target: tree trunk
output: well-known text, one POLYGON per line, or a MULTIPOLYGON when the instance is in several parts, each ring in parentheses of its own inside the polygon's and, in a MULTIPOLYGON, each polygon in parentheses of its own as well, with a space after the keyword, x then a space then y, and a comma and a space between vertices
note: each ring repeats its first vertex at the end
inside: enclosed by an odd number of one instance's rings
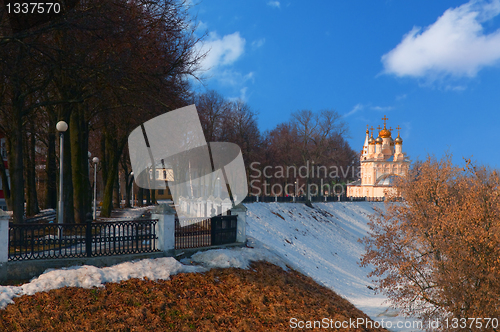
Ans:
MULTIPOLYGON (((126 195, 125 202, 125 206, 126 208, 130 208, 131 206, 130 202, 131 200, 131 196, 133 184, 133 176, 128 175, 128 177, 126 174, 125 189, 125 197, 126 195)), ((127 174, 127 173, 128 172, 124 173, 127 174)))
POLYGON ((151 204, 151 191, 148 189, 145 190, 146 202, 146 206, 152 205, 151 204))
POLYGON ((119 172, 117 169, 117 173, 115 177, 113 194, 113 198, 114 204, 113 204, 115 208, 120 208, 121 203, 120 190, 120 184, 119 186, 120 180, 119 172))
POLYGON ((101 212, 101 217, 110 217, 113 206, 112 201, 113 197, 113 193, 118 172, 119 161, 124 147, 127 141, 127 137, 124 137, 119 143, 112 133, 104 133, 105 137, 104 142, 101 140, 101 148, 106 152, 102 155, 104 161, 101 165, 103 169, 102 175, 105 180, 104 184, 105 186, 104 191, 103 202, 101 212))
MULTIPOLYGON (((4 195, 5 201, 6 199, 7 210, 12 210, 12 204, 10 188, 6 168, 6 162, 1 155, 0 160, 0 174, 1 178, 2 188, 4 195)), ((6 137, 6 142, 7 142, 7 138, 6 137)), ((7 143, 6 144, 7 147, 7 143)))
POLYGON ((26 163, 25 162, 26 194, 26 216, 32 216, 37 214, 41 210, 39 210, 36 186, 36 172, 35 149, 35 135, 33 123, 30 121, 27 125, 27 130, 25 134, 26 141, 25 148, 25 152, 24 156, 26 163))
POLYGON ((108 165, 108 169, 107 180, 105 184, 104 194, 102 207, 101 212, 101 216, 106 217, 110 217, 113 206, 112 199, 116 181, 116 177, 118 176, 118 171, 119 159, 118 152, 115 151, 110 153, 108 160, 112 162, 108 165))
POLYGON ((139 187, 137 195, 137 200, 138 204, 137 205, 141 207, 142 205, 143 207, 144 193, 144 189, 140 187, 139 187))
POLYGON ((48 126, 49 124, 48 143, 47 155, 46 164, 46 174, 47 180, 46 185, 45 208, 50 208, 57 209, 57 174, 56 151, 56 137, 55 132, 56 122, 55 113, 50 111, 49 116, 48 126))
POLYGON ((101 210, 101 216, 104 217, 110 217, 113 206, 112 201, 112 197, 114 189, 114 180, 115 174, 108 174, 107 181, 105 184, 103 202, 101 210))
POLYGON ((86 213, 90 211, 90 206, 89 193, 90 189, 89 180, 88 155, 88 143, 87 126, 83 112, 80 108, 71 112, 70 129, 70 133, 69 137, 71 146, 71 166, 73 185, 73 200, 75 223, 83 223, 86 219, 86 213))
POLYGON ((23 222, 24 218, 24 196, 23 151, 23 131, 22 120, 19 115, 13 124, 15 127, 12 135, 12 139, 8 140, 9 144, 8 149, 9 153, 8 158, 9 173, 11 186, 11 206, 13 213, 13 221, 19 223, 23 222))
POLYGON ((156 197, 156 191, 155 189, 151 189, 151 200, 153 205, 157 204, 156 197))

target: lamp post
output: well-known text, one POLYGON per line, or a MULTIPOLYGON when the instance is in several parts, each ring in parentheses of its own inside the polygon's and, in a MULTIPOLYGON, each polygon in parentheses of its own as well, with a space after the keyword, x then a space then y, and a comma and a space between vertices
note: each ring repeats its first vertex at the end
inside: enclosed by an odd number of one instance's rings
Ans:
POLYGON ((98 157, 94 157, 92 160, 94 164, 94 190, 93 209, 93 220, 96 220, 96 202, 97 184, 96 180, 97 170, 97 165, 99 161, 98 157))
MULTIPOLYGON (((136 206, 135 205, 134 196, 134 181, 132 180, 133 181, 132 184, 132 207, 136 206)), ((130 176, 133 176, 134 174, 133 170, 130 174, 130 176)))
POLYGON ((59 185, 58 220, 58 224, 62 224, 63 222, 63 209, 64 211, 63 202, 63 156, 64 148, 63 150, 64 138, 64 133, 68 128, 68 124, 64 121, 60 121, 56 124, 56 128, 60 133, 60 170, 59 185))
POLYGON ((220 185, 220 177, 217 177, 217 194, 220 199, 221 190, 220 185))

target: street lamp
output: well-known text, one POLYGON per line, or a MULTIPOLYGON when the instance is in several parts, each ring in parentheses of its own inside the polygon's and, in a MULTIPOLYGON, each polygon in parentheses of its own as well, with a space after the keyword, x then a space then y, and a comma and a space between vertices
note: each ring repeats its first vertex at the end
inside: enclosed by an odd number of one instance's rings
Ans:
MULTIPOLYGON (((132 207, 136 206, 135 205, 134 196, 134 180, 131 181, 133 181, 132 184, 132 207)), ((133 170, 130 174, 130 176, 133 176, 134 174, 133 170)))
POLYGON ((58 224, 62 224, 63 222, 63 209, 64 211, 63 204, 63 151, 64 137, 64 133, 68 128, 68 124, 64 121, 60 121, 56 124, 56 128, 60 133, 60 168, 59 189, 59 193, 58 220, 58 224))
POLYGON ((220 183, 220 177, 217 177, 217 192, 219 199, 220 197, 221 192, 220 183))
POLYGON ((94 190, 93 209, 93 220, 96 220, 96 202, 97 184, 96 179, 97 169, 97 165, 99 161, 98 157, 94 157, 92 160, 94 164, 94 190))

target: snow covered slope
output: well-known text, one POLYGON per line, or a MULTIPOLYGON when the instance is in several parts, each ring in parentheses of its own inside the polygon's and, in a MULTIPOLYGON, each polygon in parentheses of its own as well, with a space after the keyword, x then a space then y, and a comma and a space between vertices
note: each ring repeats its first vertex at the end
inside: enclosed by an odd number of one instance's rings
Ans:
POLYGON ((248 208, 247 225, 247 235, 250 240, 250 245, 267 248, 285 260, 289 266, 312 278, 319 283, 331 289, 348 300, 376 321, 392 321, 390 330, 407 331, 413 331, 417 329, 396 328, 395 325, 400 322, 399 326, 409 325, 410 321, 406 321, 401 317, 393 317, 398 313, 388 308, 389 304, 383 302, 387 300, 382 294, 376 294, 370 289, 373 285, 366 276, 371 270, 367 268, 361 268, 358 264, 361 256, 364 252, 364 245, 357 240, 368 234, 369 216, 375 212, 374 207, 384 210, 384 204, 371 202, 333 202, 329 203, 314 203, 315 210, 302 204, 286 203, 258 203, 244 204, 248 208))

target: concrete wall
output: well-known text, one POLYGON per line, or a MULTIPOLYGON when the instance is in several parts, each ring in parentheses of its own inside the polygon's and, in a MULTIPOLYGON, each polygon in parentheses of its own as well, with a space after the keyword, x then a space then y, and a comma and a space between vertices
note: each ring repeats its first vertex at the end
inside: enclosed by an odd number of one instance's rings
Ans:
POLYGON ((145 253, 125 255, 103 256, 88 258, 70 258, 48 259, 35 260, 13 261, 1 264, 0 269, 0 281, 13 280, 28 280, 43 273, 46 270, 53 267, 54 269, 73 266, 90 265, 101 267, 111 266, 122 262, 148 258, 157 258, 167 256, 161 252, 154 252, 152 253, 145 253))

